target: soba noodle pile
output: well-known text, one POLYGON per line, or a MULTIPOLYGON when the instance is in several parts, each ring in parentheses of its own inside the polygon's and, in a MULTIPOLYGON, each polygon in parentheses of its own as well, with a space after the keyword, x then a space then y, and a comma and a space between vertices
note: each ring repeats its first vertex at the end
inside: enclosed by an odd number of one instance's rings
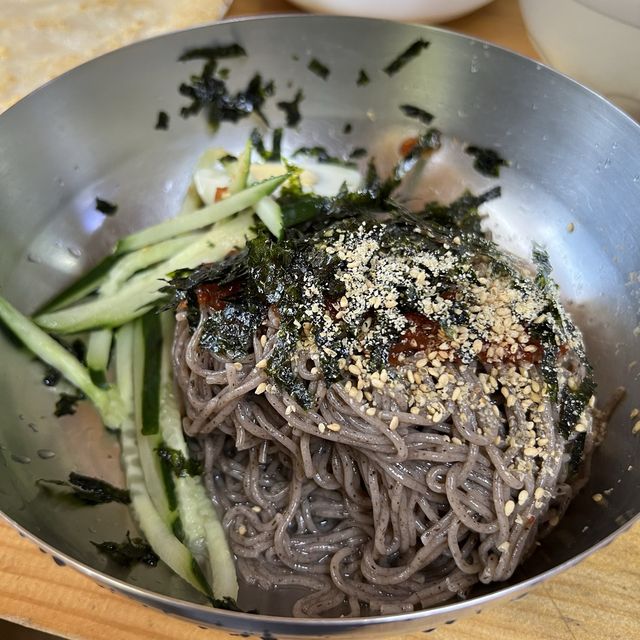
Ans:
POLYGON ((556 525, 572 495, 580 466, 588 458, 593 438, 593 392, 581 336, 559 305, 543 254, 539 254, 537 275, 481 238, 451 233, 389 217, 345 222, 277 244, 260 238, 221 266, 203 267, 178 309, 174 351, 175 373, 184 404, 184 427, 204 463, 206 486, 220 511, 243 579, 265 589, 291 585, 308 590, 293 606, 296 616, 382 614, 423 608, 466 594, 473 583, 506 580, 532 548, 542 528, 556 525))

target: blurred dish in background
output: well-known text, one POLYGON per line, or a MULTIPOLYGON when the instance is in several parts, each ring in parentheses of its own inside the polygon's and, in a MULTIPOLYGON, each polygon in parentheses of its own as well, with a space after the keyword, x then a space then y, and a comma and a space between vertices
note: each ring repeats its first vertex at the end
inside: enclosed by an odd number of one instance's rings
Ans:
POLYGON ((640 76, 638 65, 640 58, 640 2, 636 0, 611 0, 607 2, 590 0, 520 0, 523 17, 532 42, 544 60, 557 69, 603 94, 636 119, 640 119, 640 76))
POLYGON ((390 19, 402 21, 417 21, 431 23, 443 22, 462 16, 490 3, 493 0, 395 0, 391 2, 384 0, 289 0, 293 3, 305 9, 322 13, 390 19))
POLYGON ((181 2, 170 0, 111 0, 107 2, 79 2, 75 0, 0 0, 0 113, 39 86, 68 70, 92 58, 135 41, 177 29, 218 20, 224 16, 232 0, 185 0, 181 2))

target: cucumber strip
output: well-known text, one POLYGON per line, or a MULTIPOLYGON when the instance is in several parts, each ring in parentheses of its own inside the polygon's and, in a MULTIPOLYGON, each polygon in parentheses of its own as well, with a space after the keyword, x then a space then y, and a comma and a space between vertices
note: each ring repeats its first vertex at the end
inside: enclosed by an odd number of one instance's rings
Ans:
POLYGON ((103 387, 107 382, 106 374, 109 364, 113 336, 111 329, 100 329, 90 334, 88 340, 86 356, 86 362, 91 378, 96 385, 103 387))
MULTIPOLYGON (((184 475, 175 477, 175 483, 180 517, 183 527, 185 542, 196 559, 200 561, 201 566, 206 567, 205 573, 212 588, 214 598, 222 599, 226 598, 237 599, 238 585, 234 561, 225 533, 213 504, 208 496, 200 478, 184 475)), ((174 390, 172 371, 173 318, 168 314, 163 314, 161 318, 163 340, 160 383, 160 426, 163 439, 167 446, 180 452, 188 460, 189 452, 183 433, 181 416, 174 390)))
POLYGON ((160 371, 162 355, 162 338, 160 318, 156 313, 150 312, 141 318, 142 328, 142 336, 144 343, 144 354, 141 391, 139 395, 141 407, 141 431, 143 435, 152 435, 160 433, 159 424, 160 400, 159 390, 160 384, 160 371))
POLYGON ((230 216, 256 204, 260 199, 271 193, 288 178, 288 174, 283 176, 278 176, 256 184, 223 200, 203 208, 189 215, 172 218, 128 236, 119 241, 115 253, 124 253, 185 233, 204 227, 230 216))
POLYGON ((201 237, 203 233, 198 233, 167 240, 141 249, 132 253, 123 256, 121 260, 115 264, 100 287, 99 292, 106 295, 113 294, 132 276, 138 272, 160 262, 167 260, 192 244, 201 237))
POLYGON ((231 251, 245 245, 247 239, 253 237, 254 233, 251 227, 252 215, 249 211, 218 223, 208 232, 170 259, 139 274, 123 285, 117 293, 109 296, 101 296, 96 299, 77 306, 36 317, 35 322, 48 331, 59 333, 74 333, 90 329, 119 326, 144 314, 149 306, 165 295, 161 290, 166 284, 163 280, 176 270, 194 268, 205 262, 214 262, 222 259, 231 251))
POLYGON ((194 571, 194 560, 189 550, 175 538, 170 527, 160 516, 154 506, 146 486, 136 439, 136 428, 131 412, 133 406, 134 386, 132 366, 133 340, 134 326, 128 323, 118 331, 116 341, 116 373, 121 396, 130 411, 123 421, 121 433, 122 457, 127 486, 130 493, 132 510, 141 530, 154 551, 166 565, 186 581, 206 595, 210 596, 210 590, 198 571, 194 571))
POLYGON ((266 196, 257 202, 255 206, 255 210, 258 216, 268 229, 277 239, 281 239, 283 235, 284 227, 282 210, 277 202, 273 198, 266 196))
POLYGON ((83 392, 93 403, 100 414, 105 425, 115 429, 120 427, 126 413, 117 389, 113 388, 103 389, 94 384, 88 370, 70 353, 29 319, 16 310, 8 301, 0 296, 0 318, 22 343, 33 353, 46 363, 59 370, 68 381, 83 392))
POLYGON ((229 193, 234 194, 238 193, 247 188, 248 179, 251 166, 251 162, 252 146, 251 139, 249 138, 235 165, 235 171, 232 177, 229 187, 229 193))
MULTIPOLYGON (((134 323, 133 336, 133 346, 130 358, 133 363, 133 384, 135 433, 140 462, 148 492, 156 510, 167 526, 172 527, 176 516, 176 510, 175 489, 172 478, 158 456, 156 449, 162 445, 162 439, 156 424, 156 431, 149 435, 145 435, 145 409, 147 385, 145 374, 147 372, 146 361, 149 354, 146 348, 143 320, 138 320, 134 323)), ((158 401, 157 384, 156 385, 155 401, 158 401)))
POLYGON ((117 255, 109 255, 101 261, 89 271, 69 286, 42 305, 36 312, 36 314, 42 314, 52 312, 63 307, 68 306, 80 300, 98 289, 112 268, 122 257, 117 255))

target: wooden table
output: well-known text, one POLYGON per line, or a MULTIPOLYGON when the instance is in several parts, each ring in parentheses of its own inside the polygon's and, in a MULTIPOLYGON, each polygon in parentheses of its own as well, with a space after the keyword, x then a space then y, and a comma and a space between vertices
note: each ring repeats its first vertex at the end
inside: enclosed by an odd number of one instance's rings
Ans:
MULTIPOLYGON (((479 615, 439 629, 433 636, 442 640, 607 640, 640 638, 640 612, 636 600, 640 587, 640 524, 636 526, 612 544, 578 566, 538 587, 527 597, 517 602, 497 606, 479 615)), ((22 539, 6 524, 0 523, 0 617, 67 638, 82 640, 170 640, 186 638, 190 640, 230 640, 229 634, 215 630, 204 630, 191 623, 171 618, 119 595, 112 594, 72 569, 59 567, 32 544, 22 539)), ((516 0, 498 0, 473 14, 447 24, 448 28, 485 39, 531 57, 538 57, 526 36, 516 0)), ((298 11, 284 0, 236 0, 228 15, 233 16, 261 13, 277 13, 298 11)), ((410 640, 419 636, 407 636, 402 640, 410 640)))

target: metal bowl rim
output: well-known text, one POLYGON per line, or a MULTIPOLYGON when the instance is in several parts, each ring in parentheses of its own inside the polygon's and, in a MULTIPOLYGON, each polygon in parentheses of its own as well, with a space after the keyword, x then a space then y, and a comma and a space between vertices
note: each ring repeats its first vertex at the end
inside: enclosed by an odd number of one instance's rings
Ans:
POLYGON ((490 593, 445 605, 433 607, 408 613, 351 618, 298 618, 239 612, 216 608, 164 595, 136 586, 92 568, 80 561, 56 549, 0 511, 0 517, 41 549, 88 577, 105 586, 130 596, 137 600, 149 601, 159 608, 168 607, 178 608, 183 611, 196 611, 202 615, 201 621, 205 621, 212 613, 239 622, 248 617, 254 620, 284 624, 292 623, 310 630, 320 624, 324 627, 339 628, 348 624, 365 625, 379 625, 387 623, 409 622, 437 615, 455 614, 460 611, 482 606, 532 588, 538 584, 576 565, 600 549, 605 547, 640 520, 640 512, 613 532, 583 552, 564 562, 536 576, 490 593))

